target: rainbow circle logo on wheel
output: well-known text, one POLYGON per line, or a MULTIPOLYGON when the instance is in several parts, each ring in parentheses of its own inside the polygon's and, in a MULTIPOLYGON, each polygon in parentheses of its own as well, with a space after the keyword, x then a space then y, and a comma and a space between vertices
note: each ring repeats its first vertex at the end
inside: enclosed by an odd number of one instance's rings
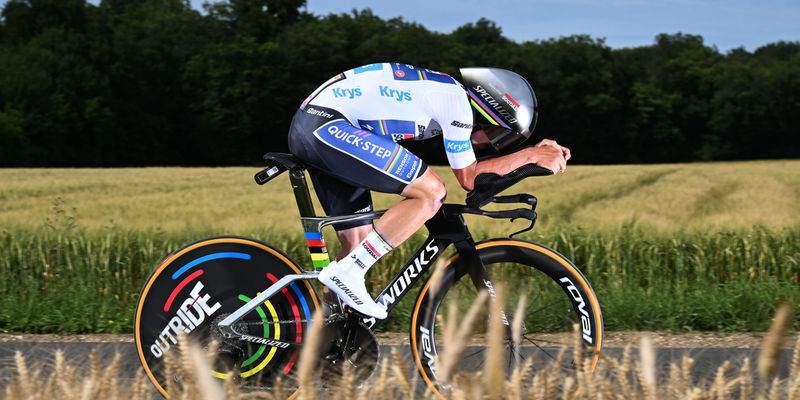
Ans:
MULTIPOLYGON (((282 252, 256 240, 238 237, 216 237, 202 240, 186 246, 172 254, 159 265, 148 280, 140 296, 135 315, 135 340, 140 360, 148 376, 163 395, 167 396, 165 384, 180 377, 166 377, 163 368, 166 359, 178 351, 180 335, 184 335, 204 348, 215 340, 234 354, 234 365, 225 370, 215 366, 211 374, 224 380, 229 369, 235 369, 248 384, 263 386, 282 375, 290 375, 295 367, 298 355, 298 347, 279 348, 263 344, 224 339, 215 325, 285 275, 302 273, 301 269, 282 252)), ((278 293, 262 303, 235 325, 237 331, 248 335, 287 342, 300 343, 309 328, 312 314, 318 306, 317 296, 308 281, 295 281, 278 293)))

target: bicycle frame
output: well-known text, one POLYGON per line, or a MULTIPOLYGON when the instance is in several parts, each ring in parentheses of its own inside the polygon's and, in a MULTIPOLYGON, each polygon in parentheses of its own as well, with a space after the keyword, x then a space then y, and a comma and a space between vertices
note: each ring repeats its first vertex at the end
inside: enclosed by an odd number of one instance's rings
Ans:
MULTIPOLYGON (((425 223, 430 235, 376 298, 376 303, 384 305, 388 314, 431 267, 447 246, 453 243, 459 256, 463 260, 471 278, 476 287, 486 289, 494 298, 494 292, 488 272, 478 256, 474 241, 463 217, 464 213, 476 214, 497 218, 526 218, 535 223, 536 215, 533 210, 536 204, 536 197, 529 195, 517 195, 497 198, 499 202, 510 202, 515 201, 531 205, 531 209, 517 209, 513 215, 502 211, 487 211, 456 204, 444 204, 434 216, 425 223)), ((322 268, 330 262, 321 232, 322 228, 335 223, 379 218, 386 210, 379 210, 367 213, 330 217, 318 217, 315 212, 305 177, 305 169, 301 166, 289 166, 289 174, 315 270, 297 274, 286 275, 220 322, 217 326, 224 337, 237 339, 284 348, 303 344, 253 336, 237 332, 233 327, 240 319, 287 286, 296 280, 315 279, 322 268)), ((374 331, 381 321, 370 317, 362 317, 361 322, 374 331)), ((271 170, 272 174, 263 183, 283 171, 267 168, 263 171, 271 170)))

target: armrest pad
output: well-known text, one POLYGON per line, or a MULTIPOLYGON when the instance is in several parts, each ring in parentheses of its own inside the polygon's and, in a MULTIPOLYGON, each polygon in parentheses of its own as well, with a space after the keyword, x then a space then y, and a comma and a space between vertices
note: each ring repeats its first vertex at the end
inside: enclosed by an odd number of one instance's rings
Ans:
POLYGON ((467 194, 466 199, 466 205, 475 208, 479 208, 491 202, 495 195, 509 188, 525 178, 531 176, 540 176, 553 175, 552 171, 534 164, 526 164, 505 175, 500 175, 492 173, 485 173, 476 175, 474 189, 467 194))

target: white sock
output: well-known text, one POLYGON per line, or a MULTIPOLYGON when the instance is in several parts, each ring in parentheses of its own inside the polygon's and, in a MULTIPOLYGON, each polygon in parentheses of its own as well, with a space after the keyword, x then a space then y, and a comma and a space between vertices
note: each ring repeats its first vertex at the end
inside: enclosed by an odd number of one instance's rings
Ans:
POLYGON ((385 319, 387 315, 385 306, 375 303, 365 286, 365 273, 382 257, 395 247, 374 227, 363 241, 349 254, 345 258, 333 263, 321 271, 318 278, 323 284, 335 293, 350 306, 362 314, 369 315, 379 319, 385 319))
POLYGON ((377 229, 373 224, 373 228, 361 243, 347 256, 338 263, 352 264, 352 271, 358 273, 363 277, 370 268, 384 255, 391 251, 394 247, 377 229))

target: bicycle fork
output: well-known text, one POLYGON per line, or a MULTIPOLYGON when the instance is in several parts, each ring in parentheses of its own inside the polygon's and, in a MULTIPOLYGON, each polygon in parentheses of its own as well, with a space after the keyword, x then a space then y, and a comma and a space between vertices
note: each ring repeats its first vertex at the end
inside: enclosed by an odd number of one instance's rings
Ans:
MULTIPOLYGON (((497 294, 488 271, 479 256, 474 243, 471 239, 467 240, 472 243, 454 243, 459 253, 467 262, 466 268, 472 282, 478 291, 486 290, 491 301, 497 301, 497 294)), ((500 307, 501 319, 506 328, 510 329, 510 323, 506 313, 502 306, 500 307)))

